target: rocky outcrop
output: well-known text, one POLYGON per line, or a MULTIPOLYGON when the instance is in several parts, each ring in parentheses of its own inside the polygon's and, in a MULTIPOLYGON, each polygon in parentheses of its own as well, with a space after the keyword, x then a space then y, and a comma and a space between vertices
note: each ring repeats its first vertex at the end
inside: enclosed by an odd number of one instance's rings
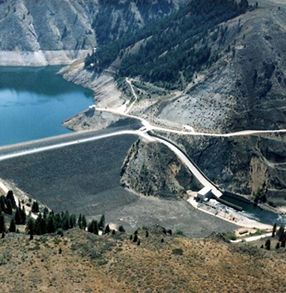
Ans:
POLYGON ((143 195, 151 195, 166 198, 174 199, 180 197, 184 197, 186 194, 186 190, 198 190, 199 188, 194 177, 185 166, 181 163, 173 152, 169 148, 162 144, 156 142, 146 143, 141 140, 137 140, 130 149, 121 169, 121 184, 143 195))
POLYGON ((70 64, 72 60, 84 57, 95 47, 99 44, 113 40, 127 31, 134 31, 147 23, 151 20, 165 16, 185 1, 173 0, 166 0, 144 1, 143 5, 136 1, 116 0, 118 1, 92 0, 68 0, 64 1, 52 0, 8 0, 0 2, 0 66, 18 65, 33 66, 40 66, 60 64, 70 64))
POLYGON ((262 189, 266 193, 267 201, 273 206, 286 206, 286 134, 281 134, 261 135, 225 137, 224 138, 200 136, 180 136, 172 134, 168 137, 181 146, 207 176, 211 180, 219 185, 221 189, 241 194, 251 199, 254 199, 253 194, 262 189))
POLYGON ((66 80, 90 89, 94 90, 94 98, 96 103, 98 107, 105 108, 105 107, 112 108, 116 108, 120 107, 125 103, 125 99, 121 95, 121 93, 118 89, 114 78, 110 75, 104 73, 99 75, 91 71, 84 69, 84 63, 80 61, 73 62, 73 64, 62 69, 58 74, 62 75, 66 80))

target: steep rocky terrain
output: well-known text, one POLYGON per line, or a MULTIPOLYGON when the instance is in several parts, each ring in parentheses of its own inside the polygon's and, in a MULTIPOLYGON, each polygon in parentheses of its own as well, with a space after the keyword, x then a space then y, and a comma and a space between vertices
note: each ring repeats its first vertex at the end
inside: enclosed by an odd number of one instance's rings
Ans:
POLYGON ((239 193, 254 200, 254 194, 259 190, 263 190, 266 195, 268 203, 274 206, 285 206, 286 200, 285 192, 286 188, 286 143, 285 134, 275 134, 271 135, 240 136, 225 138, 194 136, 188 136, 170 135, 169 137, 185 150, 206 175, 213 181, 217 183, 222 189, 239 193))
POLYGON ((171 198, 184 197, 189 189, 197 191, 199 188, 194 177, 178 159, 174 153, 168 148, 166 146, 159 143, 146 143, 138 139, 132 146, 123 164, 121 172, 121 184, 129 187, 144 195, 153 195, 165 198, 171 198))
POLYGON ((39 0, 35 1, 27 0, 10 0, 6 1, 0 1, 0 23, 1 27, 0 36, 0 65, 35 65, 60 64, 69 64, 71 60, 84 57, 97 45, 115 39, 121 34, 130 30, 133 31, 143 26, 149 21, 165 16, 186 1, 169 0, 147 1, 130 1, 120 0, 116 1, 92 0, 86 0, 82 1, 76 0, 60 1, 52 0, 39 0))

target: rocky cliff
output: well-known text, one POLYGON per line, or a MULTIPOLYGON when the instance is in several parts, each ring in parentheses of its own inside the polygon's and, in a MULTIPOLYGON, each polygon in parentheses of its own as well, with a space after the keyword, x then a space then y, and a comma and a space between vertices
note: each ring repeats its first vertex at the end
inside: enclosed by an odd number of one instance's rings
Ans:
POLYGON ((137 140, 130 149, 121 169, 121 184, 132 189, 137 192, 144 195, 150 195, 173 199, 186 196, 186 190, 199 190, 201 186, 198 186, 196 180, 186 167, 181 163, 173 152, 166 146, 156 142, 146 143, 141 140, 137 140))
POLYGON ((0 65, 30 65, 35 66, 53 64, 70 64, 72 60, 85 57, 93 48, 99 44, 113 40, 123 33, 130 31, 134 31, 143 26, 149 21, 165 16, 177 7, 179 3, 185 2, 176 0, 137 1, 115 0, 116 1, 94 0, 68 0, 64 1, 50 0, 9 0, 5 1, 0 1, 0 65))

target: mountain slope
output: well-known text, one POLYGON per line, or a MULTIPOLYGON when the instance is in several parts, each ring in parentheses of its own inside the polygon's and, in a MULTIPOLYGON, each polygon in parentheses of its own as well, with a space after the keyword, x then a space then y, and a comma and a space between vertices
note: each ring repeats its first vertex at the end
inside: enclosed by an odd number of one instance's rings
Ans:
POLYGON ((148 0, 144 1, 131 1, 117 0, 113 1, 97 0, 69 0, 65 1, 47 0, 38 1, 22 0, 17 1, 11 0, 0 2, 0 23, 1 27, 0 36, 0 65, 31 65, 61 64, 70 63, 70 59, 85 57, 87 53, 98 44, 105 43, 117 38, 120 34, 130 31, 135 31, 143 26, 150 21, 164 16, 168 14, 185 1, 160 0, 152 1, 148 0), (41 52, 36 54, 32 52, 41 52))

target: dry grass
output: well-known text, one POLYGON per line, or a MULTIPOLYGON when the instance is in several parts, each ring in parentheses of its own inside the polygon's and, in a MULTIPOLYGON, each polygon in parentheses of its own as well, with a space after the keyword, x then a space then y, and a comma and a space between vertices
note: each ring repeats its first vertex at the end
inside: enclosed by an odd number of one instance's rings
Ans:
POLYGON ((39 236, 30 242, 27 235, 10 235, 0 241, 0 280, 1 292, 147 292, 278 292, 285 288, 286 282, 282 277, 286 269, 285 248, 280 255, 273 251, 267 251, 244 244, 235 247, 220 240, 212 239, 205 239, 197 240, 180 237, 166 237, 162 235, 156 235, 151 232, 149 237, 145 238, 145 231, 139 231, 140 246, 129 240, 129 235, 125 234, 98 236, 75 229, 67 233, 61 238, 57 236, 39 236), (63 250, 59 255, 59 248, 63 250), (165 242, 160 242, 163 237, 165 242))

